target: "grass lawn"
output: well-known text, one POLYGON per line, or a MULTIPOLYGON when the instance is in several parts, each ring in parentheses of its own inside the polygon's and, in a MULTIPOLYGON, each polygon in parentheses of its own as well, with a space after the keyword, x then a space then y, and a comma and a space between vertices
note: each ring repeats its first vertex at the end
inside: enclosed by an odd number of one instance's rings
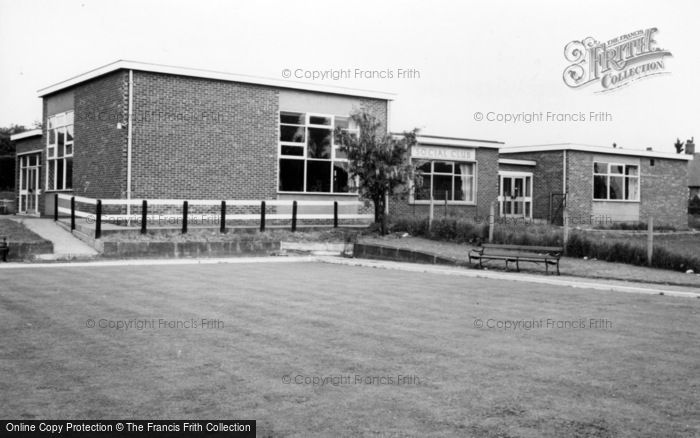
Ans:
MULTIPOLYGON (((686 274, 682 272, 597 260, 586 260, 569 257, 562 257, 560 261, 561 274, 582 277, 620 280, 627 281, 689 286, 700 288, 700 274, 686 274)), ((383 237, 362 237, 362 242, 394 247, 411 249, 440 255, 467 262, 470 246, 464 244, 434 240, 416 237, 397 238, 395 234, 383 237)), ((521 271, 525 272, 545 275, 544 267, 540 264, 524 263, 520 265, 521 271)), ((503 261, 491 261, 487 263, 489 269, 500 270, 505 270, 505 265, 503 261)))
POLYGON ((44 239, 24 226, 21 222, 4 218, 0 218, 0 238, 5 235, 8 241, 21 242, 31 242, 44 241, 44 239))
MULTIPOLYGON (((664 247, 670 251, 678 254, 697 257, 700 257, 700 233, 690 234, 681 234, 669 233, 667 234, 659 234, 654 236, 654 245, 658 245, 664 247)), ((628 241, 646 247, 647 241, 647 234, 644 232, 621 234, 613 231, 605 232, 589 232, 586 237, 602 239, 609 241, 628 241)))
POLYGON ((0 410, 5 418, 156 419, 257 419, 259 437, 425 437, 614 437, 699 436, 698 395, 700 391, 700 300, 595 291, 533 284, 301 262, 297 263, 0 269, 0 410), (584 328, 479 329, 477 319, 487 325, 515 321, 584 321, 584 328), (118 330, 98 327, 104 321, 127 321, 156 319, 155 328, 118 330), (220 320, 211 328, 158 328, 158 321, 220 320), (590 318, 608 321, 600 328, 588 328, 590 318), (311 384, 316 377, 336 384, 311 384))

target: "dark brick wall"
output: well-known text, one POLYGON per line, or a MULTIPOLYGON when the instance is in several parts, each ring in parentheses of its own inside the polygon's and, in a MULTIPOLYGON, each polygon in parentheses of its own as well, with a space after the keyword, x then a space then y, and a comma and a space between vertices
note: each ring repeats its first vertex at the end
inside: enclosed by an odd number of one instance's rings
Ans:
POLYGON ((688 200, 686 183, 688 176, 688 162, 684 160, 677 160, 654 158, 654 166, 650 165, 651 160, 647 158, 641 158, 641 166, 640 196, 641 200, 640 211, 640 220, 647 222, 649 216, 654 216, 654 224, 667 224, 683 230, 688 227, 688 218, 687 214, 688 200))
POLYGON ((534 167, 527 167, 533 171, 533 219, 548 219, 550 214, 550 193, 562 193, 563 189, 563 151, 553 151, 551 152, 527 152, 503 155, 504 158, 513 159, 534 160, 538 164, 534 167))
MULTIPOLYGON (((593 154, 585 152, 573 151, 567 151, 567 208, 568 214, 572 221, 585 222, 590 219, 593 211, 593 154)), ((592 219, 599 220, 602 218, 592 219)))
POLYGON ((79 85, 75 89, 75 113, 74 129, 75 135, 73 169, 73 190, 76 195, 94 198, 122 198, 125 194, 127 129, 126 125, 128 106, 128 72, 119 71, 79 85), (122 129, 117 128, 117 123, 123 123, 122 129))
POLYGON ((132 153, 132 196, 136 198, 246 199, 270 199, 276 196, 277 126, 278 95, 275 89, 269 87, 134 71, 134 125, 132 153))

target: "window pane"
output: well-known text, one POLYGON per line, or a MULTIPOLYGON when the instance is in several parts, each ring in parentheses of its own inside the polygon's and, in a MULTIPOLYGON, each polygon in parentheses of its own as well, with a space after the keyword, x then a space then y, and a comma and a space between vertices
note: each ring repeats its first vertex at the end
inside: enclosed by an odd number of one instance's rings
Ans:
POLYGON ((628 165, 625 169, 625 173, 628 175, 635 176, 638 174, 638 170, 637 166, 628 165))
POLYGON ((56 117, 55 122, 55 123, 57 127, 61 127, 65 125, 65 115, 63 114, 59 114, 61 115, 54 116, 56 117))
POLYGON ((594 164, 594 172, 597 173, 602 174, 606 174, 607 172, 608 167, 608 163, 597 162, 595 163, 594 164))
MULTIPOLYGON (((428 173, 424 173, 422 176, 422 184, 420 187, 416 186, 414 190, 415 190, 414 197, 417 200, 429 200, 431 191, 431 175, 428 173)), ((427 163, 429 169, 430 164, 431 163, 427 163)))
POLYGON ((303 156, 303 151, 304 153, 303 147, 294 146, 282 145, 281 148, 281 153, 282 155, 293 156, 303 156))
POLYGON ((73 154, 73 144, 66 144, 65 149, 65 155, 68 156, 73 154))
POLYGON ((279 191, 303 191, 304 160, 288 159, 280 159, 279 184, 279 191))
POLYGON ((301 143, 305 142, 305 128, 300 126, 280 125, 280 141, 287 142, 296 142, 301 143))
POLYGON ((349 186, 348 163, 336 162, 334 163, 333 178, 333 191, 343 193, 349 192, 350 188, 349 186))
POLYGON ((597 175, 594 178, 594 199, 607 199, 607 176, 597 175))
POLYGON ((434 161, 434 172, 437 173, 452 173, 453 171, 453 163, 449 162, 440 162, 436 161, 435 163, 434 161))
POLYGON ((336 128, 347 129, 349 128, 349 118, 347 117, 336 116, 335 119, 335 126, 336 128))
POLYGON ((319 128, 309 128, 308 151, 308 158, 330 159, 331 137, 332 130, 330 130, 319 128))
POLYGON ((57 130, 57 143, 59 147, 62 147, 64 145, 65 141, 65 128, 61 128, 57 130))
POLYGON ((610 173, 613 174, 623 174, 623 170, 624 166, 622 165, 611 165, 610 168, 610 173))
POLYGON ((525 180, 525 195, 526 197, 530 197, 531 195, 531 177, 527 176, 525 180))
POLYGON ((615 177, 611 176, 609 180, 610 187, 609 194, 609 199, 623 199, 623 182, 624 178, 615 176, 615 177))
POLYGON ((431 173, 431 162, 425 162, 421 164, 418 164, 416 168, 416 169, 424 174, 428 174, 431 173))
POLYGON ((505 196, 509 197, 511 196, 512 188, 512 178, 508 177, 504 177, 503 180, 503 186, 502 195, 505 196))
POLYGON ((285 112, 280 112, 280 123, 294 124, 305 125, 305 116, 303 113, 285 112))
POLYGON ((309 124, 318 125, 331 125, 331 118, 329 117, 317 116, 310 116, 309 119, 309 124))
POLYGON ((309 160, 307 163, 307 169, 306 192, 330 192, 331 186, 331 161, 313 161, 309 160))
POLYGON ((73 126, 71 125, 66 128, 66 142, 72 142, 73 140, 73 126))
POLYGON ((452 176, 448 175, 441 175, 435 174, 433 177, 434 192, 433 197, 436 200, 446 200, 444 199, 452 200, 452 176))
POLYGON ((55 170, 56 162, 57 161, 53 160, 48 162, 47 168, 48 172, 48 190, 51 190, 55 189, 55 170))
POLYGON ((67 158, 65 159, 66 163, 66 168, 65 187, 67 189, 71 189, 72 187, 72 158, 67 158))
POLYGON ((64 160, 60 159, 56 160, 56 162, 57 167, 56 174, 56 190, 60 190, 64 188, 64 160))
POLYGON ((514 181, 515 185, 514 190, 515 188, 514 193, 516 197, 522 197, 523 195, 523 179, 521 178, 516 178, 514 181))
POLYGON ((49 158, 53 158, 55 155, 55 147, 49 147, 48 150, 48 156, 49 158))
MULTIPOLYGON (((455 193, 454 200, 463 201, 473 201, 473 177, 469 175, 463 174, 460 176, 455 176, 455 193)), ((467 166, 465 165, 461 165, 458 167, 467 166)))
POLYGON ((30 155, 28 159, 29 163, 27 164, 30 166, 35 166, 37 164, 36 161, 36 156, 34 155, 30 155))
POLYGON ((50 130, 54 128, 55 126, 55 119, 53 116, 48 118, 48 129, 50 130))
POLYGON ((54 129, 50 129, 48 132, 49 138, 48 142, 51 146, 52 145, 56 143, 56 130, 54 129))
POLYGON ((66 114, 65 124, 68 125, 73 125, 74 121, 74 113, 75 112, 71 111, 66 114))
POLYGON ((341 151, 339 147, 336 147, 335 150, 335 158, 346 159, 347 157, 347 153, 343 151, 341 151))
POLYGON ((638 200, 638 186, 639 178, 635 177, 626 177, 625 180, 625 195, 626 195, 625 199, 630 200, 638 200))

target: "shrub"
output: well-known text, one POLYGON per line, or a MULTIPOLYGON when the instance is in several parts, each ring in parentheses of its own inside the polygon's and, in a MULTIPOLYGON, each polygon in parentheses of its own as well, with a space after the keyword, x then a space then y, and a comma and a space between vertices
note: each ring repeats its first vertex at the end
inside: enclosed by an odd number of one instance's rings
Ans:
MULTIPOLYGON (((646 247, 643 245, 620 241, 608 242, 601 240, 591 240, 578 233, 574 233, 570 236, 566 246, 566 255, 573 257, 586 257, 613 262, 619 262, 644 266, 648 265, 646 247)), ((692 269, 696 272, 700 272, 700 258, 674 253, 661 246, 655 246, 652 255, 652 267, 682 271, 692 269)))
MULTIPOLYGON (((648 229, 648 223, 641 221, 633 221, 631 222, 613 222, 605 224, 599 224, 593 227, 596 229, 611 230, 631 230, 635 231, 646 230, 648 229)), ((654 231, 676 231, 676 227, 671 225, 663 224, 654 224, 654 231)))
POLYGON ((433 220, 432 229, 429 229, 429 225, 428 218, 408 216, 391 217, 389 228, 391 232, 406 232, 414 236, 425 237, 430 239, 451 241, 462 243, 483 239, 488 236, 488 225, 478 224, 468 220, 455 218, 442 218, 433 220))

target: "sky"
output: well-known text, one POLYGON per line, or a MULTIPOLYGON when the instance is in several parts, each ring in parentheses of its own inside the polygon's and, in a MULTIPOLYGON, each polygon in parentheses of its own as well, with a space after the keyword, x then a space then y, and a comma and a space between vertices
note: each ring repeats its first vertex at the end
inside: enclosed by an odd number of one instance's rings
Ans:
POLYGON ((19 124, 30 125, 41 118, 41 103, 36 90, 122 58, 123 59, 282 79, 286 69, 293 80, 397 93, 390 112, 390 130, 399 131, 418 128, 425 134, 504 141, 507 146, 568 142, 639 149, 651 148, 672 153, 676 137, 684 140, 700 134, 700 33, 697 26, 700 2, 694 1, 484 1, 276 1, 222 1, 0 0, 0 126, 19 124), (563 72, 571 63, 563 56, 567 43, 590 37, 602 42, 649 27, 658 29, 654 36, 656 46, 672 53, 664 59, 664 74, 652 76, 607 93, 597 93, 601 85, 571 88, 563 82, 563 72), (343 70, 351 73, 336 79, 305 76, 343 70), (522 114, 518 120, 500 121, 510 115, 522 114), (530 115, 530 123, 525 123, 526 114, 542 114, 541 120, 530 115), (595 120, 590 114, 603 114, 595 120))

